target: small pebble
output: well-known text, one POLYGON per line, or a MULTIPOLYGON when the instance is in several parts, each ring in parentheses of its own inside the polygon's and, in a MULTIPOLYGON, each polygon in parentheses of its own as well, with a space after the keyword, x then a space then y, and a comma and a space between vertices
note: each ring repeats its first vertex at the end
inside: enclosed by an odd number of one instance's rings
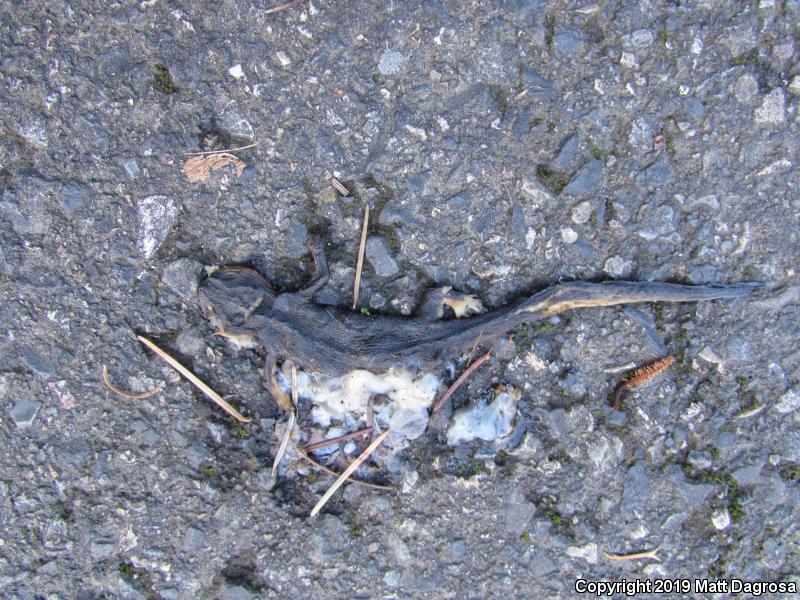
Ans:
POLYGON ((619 256, 614 256, 606 260, 604 267, 605 272, 612 277, 621 277, 629 273, 633 265, 628 261, 619 256))
POLYGON ((730 515, 726 509, 716 510, 712 515, 712 522, 716 529, 721 531, 727 528, 731 524, 731 520, 730 515))
POLYGON ((404 57, 402 53, 392 50, 386 49, 382 55, 379 62, 378 67, 379 72, 384 76, 397 74, 401 70, 404 59, 404 57))
POLYGON ((567 244, 572 244, 576 242, 578 238, 577 232, 571 228, 567 227, 562 228, 560 233, 562 241, 567 244))
POLYGON ((574 223, 579 224, 584 224, 589 220, 593 211, 592 203, 588 201, 584 201, 574 207, 571 212, 571 218, 574 223))
POLYGON ((783 89, 777 88, 765 96, 760 107, 755 110, 754 117, 756 122, 762 124, 775 124, 782 123, 785 119, 785 95, 783 89))
POLYGON ((33 402, 24 398, 17 401, 11 410, 10 415, 15 424, 18 428, 23 429, 31 426, 33 423, 40 407, 39 403, 33 402))

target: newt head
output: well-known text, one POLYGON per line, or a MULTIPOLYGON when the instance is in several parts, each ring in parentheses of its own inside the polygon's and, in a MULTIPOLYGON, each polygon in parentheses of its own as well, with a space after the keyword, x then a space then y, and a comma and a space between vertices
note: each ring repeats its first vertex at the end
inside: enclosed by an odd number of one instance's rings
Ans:
POLYGON ((218 334, 229 338, 238 345, 249 347, 256 345, 256 333, 242 328, 255 314, 269 311, 272 307, 275 295, 268 281, 259 273, 251 268, 236 266, 228 266, 215 271, 200 284, 198 291, 198 301, 205 316, 215 328, 218 334))

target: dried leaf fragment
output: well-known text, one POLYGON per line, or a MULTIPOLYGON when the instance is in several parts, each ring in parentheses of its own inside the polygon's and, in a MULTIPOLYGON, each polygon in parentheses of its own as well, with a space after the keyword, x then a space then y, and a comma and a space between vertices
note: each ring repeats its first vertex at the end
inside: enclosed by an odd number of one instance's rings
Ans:
POLYGON ((219 152, 210 154, 194 156, 190 158, 184 163, 183 168, 184 173, 190 182, 202 182, 207 181, 211 170, 221 168, 233 163, 237 176, 240 176, 246 166, 246 163, 234 155, 226 152, 219 152))

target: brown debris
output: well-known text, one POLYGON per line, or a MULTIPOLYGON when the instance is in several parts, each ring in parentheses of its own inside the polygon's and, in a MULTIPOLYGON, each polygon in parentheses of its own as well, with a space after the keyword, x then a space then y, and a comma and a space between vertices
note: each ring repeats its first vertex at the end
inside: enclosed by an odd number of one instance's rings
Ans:
POLYGON ((102 365, 102 375, 104 383, 111 391, 123 397, 130 399, 142 399, 147 398, 155 394, 162 389, 163 385, 159 385, 147 391, 139 393, 126 391, 114 385, 110 380, 106 365, 102 365))
POLYGON ((208 180, 209 174, 212 169, 222 168, 230 164, 234 165, 237 176, 241 175, 246 166, 246 163, 234 155, 223 151, 196 155, 186 160, 183 166, 183 171, 187 178, 191 182, 204 182, 208 180))

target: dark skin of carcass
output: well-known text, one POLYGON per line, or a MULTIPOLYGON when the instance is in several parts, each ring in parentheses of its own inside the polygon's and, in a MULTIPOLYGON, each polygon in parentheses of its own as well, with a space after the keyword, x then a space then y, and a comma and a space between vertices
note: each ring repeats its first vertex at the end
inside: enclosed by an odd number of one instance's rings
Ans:
POLYGON ((244 267, 223 267, 201 283, 198 294, 201 306, 220 334, 248 347, 260 347, 268 356, 267 366, 279 358, 290 358, 298 368, 339 376, 356 368, 381 373, 392 367, 403 366, 432 370, 448 359, 471 350, 476 344, 485 345, 524 324, 543 320, 571 309, 648 302, 692 302, 745 297, 762 286, 756 283, 685 285, 668 283, 611 281, 602 283, 582 282, 561 283, 498 308, 465 319, 442 318, 446 304, 465 314, 484 310, 479 301, 470 296, 454 293, 448 287, 428 291, 416 316, 368 315, 314 303, 313 295, 328 282, 328 269, 321 240, 315 238, 309 243, 315 265, 311 284, 297 292, 275 294, 267 280, 255 270, 244 267))

